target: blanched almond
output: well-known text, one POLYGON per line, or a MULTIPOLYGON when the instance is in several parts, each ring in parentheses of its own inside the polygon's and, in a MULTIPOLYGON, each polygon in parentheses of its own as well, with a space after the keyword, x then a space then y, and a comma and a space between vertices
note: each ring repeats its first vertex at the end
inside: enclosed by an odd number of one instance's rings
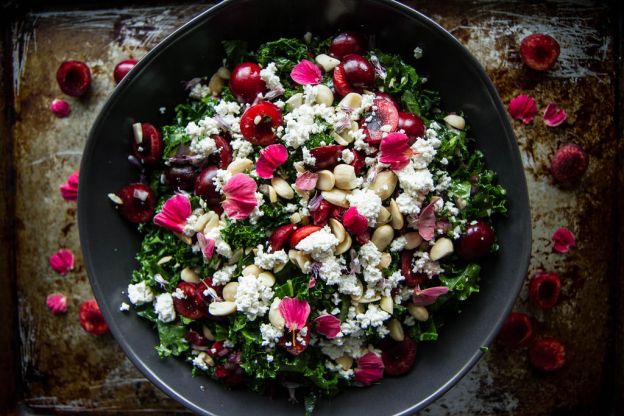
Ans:
POLYGON ((405 249, 411 250, 419 246, 423 241, 423 239, 418 232, 411 232, 404 234, 404 237, 406 241, 405 249))
POLYGON ((335 360, 337 364, 341 366, 341 368, 345 371, 349 370, 352 366, 354 361, 353 358, 347 355, 342 355, 344 356, 339 357, 335 360))
POLYGON ((224 79, 217 74, 219 73, 214 73, 216 74, 213 74, 209 81, 208 86, 213 97, 220 95, 223 89, 224 85, 224 79))
POLYGON ((343 242, 346 237, 346 231, 343 225, 339 221, 334 218, 330 218, 328 221, 329 227, 330 225, 331 232, 335 235, 339 242, 343 242))
POLYGON ((301 213, 295 212, 290 217, 290 222, 293 224, 297 224, 301 222, 302 218, 300 214, 301 213))
POLYGON ((388 225, 382 225, 375 230, 371 238, 371 240, 375 245, 379 251, 384 251, 388 246, 391 242, 394 236, 394 231, 392 227, 388 225))
POLYGON ((199 216, 193 225, 192 228, 195 232, 198 232, 203 231, 206 225, 211 218, 211 212, 209 212, 203 214, 199 216))
POLYGON ((394 340, 398 342, 402 342, 403 341, 405 337, 403 328, 401 322, 395 318, 396 319, 392 319, 389 323, 388 326, 390 337, 394 340))
POLYGON ((339 107, 343 107, 344 106, 349 107, 352 109, 356 109, 361 107, 362 101, 362 97, 360 94, 356 93, 348 93, 339 103, 339 107))
POLYGON ((202 326, 202 332, 205 338, 209 340, 210 341, 214 341, 215 339, 215 338, 212 332, 206 325, 202 326))
POLYGON ((393 193, 396 187, 398 179, 396 175, 390 170, 384 170, 386 171, 379 172, 372 183, 370 184, 369 188, 375 192, 383 200, 389 198, 393 193))
POLYGON ((335 179, 334 175, 331 171, 327 170, 322 170, 317 172, 318 178, 316 185, 316 189, 323 191, 329 191, 334 188, 335 184, 335 179))
POLYGON ((388 223, 391 219, 391 214, 389 210, 386 207, 382 206, 376 220, 376 224, 379 225, 383 225, 388 223))
POLYGON ((454 252, 454 250, 452 241, 448 238, 442 237, 437 240, 432 247, 430 251, 430 260, 436 261, 454 252))
POLYGON ((264 286, 268 287, 272 287, 275 284, 276 280, 274 274, 270 272, 263 272, 258 275, 259 282, 260 281, 264 286))
POLYGON ((334 254, 338 256, 339 255, 343 254, 346 252, 351 248, 352 244, 352 240, 351 236, 347 233, 345 233, 345 237, 343 241, 335 247, 334 252, 334 254))
POLYGON ((173 259, 173 257, 171 256, 165 256, 158 260, 157 265, 160 265, 165 264, 173 259))
POLYGON ((290 199, 294 198, 294 191, 287 181, 282 178, 278 177, 273 177, 271 180, 271 185, 275 190, 278 196, 284 199, 290 200, 290 199))
POLYGON ((220 225, 220 221, 219 216, 213 211, 209 211, 211 212, 205 213, 208 215, 208 219, 203 229, 203 234, 207 234, 215 228, 219 226, 220 225))
POLYGON ((250 159, 246 158, 235 159, 227 168, 227 171, 233 174, 246 172, 252 169, 254 164, 250 159))
POLYGON ((341 63, 338 59, 337 59, 325 54, 319 54, 315 59, 316 63, 326 72, 328 72, 332 70, 341 63))
POLYGON ((350 165, 346 164, 339 164, 334 167, 333 173, 335 180, 335 186, 340 189, 345 190, 351 190, 355 188, 358 183, 354 167, 350 165))
POLYGON ((282 300, 276 297, 274 298, 269 310, 269 320, 272 325, 276 328, 280 329, 284 328, 285 321, 279 310, 279 306, 282 300))
POLYGON ((218 76, 225 80, 229 80, 230 78, 231 73, 227 68, 222 66, 217 71, 218 76))
POLYGON ((307 273, 310 269, 311 263, 310 257, 303 252, 298 250, 291 249, 288 253, 288 256, 291 261, 298 266, 303 273, 307 273))
POLYGON ((266 197, 268 198, 270 203, 276 203, 278 199, 277 194, 273 186, 266 184, 264 184, 259 187, 260 194, 261 193, 266 197))
POLYGON ((428 310, 424 307, 419 305, 415 305, 410 303, 407 307, 410 314, 412 316, 417 320, 423 322, 427 321, 429 319, 429 315, 428 310))
POLYGON ((258 277, 260 273, 262 273, 263 270, 254 264, 253 264, 246 266, 242 271, 242 275, 245 276, 251 275, 250 276, 258 277))
POLYGON ((349 203, 346 198, 347 194, 345 191, 335 188, 329 191, 322 191, 322 197, 329 202, 340 207, 345 208, 349 208, 349 203))
POLYGON ((391 199, 389 205, 389 211, 391 215, 391 225, 395 230, 399 230, 403 228, 404 224, 404 218, 402 214, 399 209, 398 205, 394 199, 391 199))
POLYGON ((393 311, 393 300, 391 296, 382 296, 380 302, 380 308, 386 312, 392 315, 393 311))
POLYGON ((181 280, 182 280, 189 283, 199 283, 200 281, 199 275, 189 267, 185 267, 181 272, 181 280))
POLYGON ((238 289, 239 283, 237 282, 228 282, 223 288, 223 296, 224 300, 234 302, 236 298, 236 293, 238 289))
POLYGON ((332 106, 334 100, 334 96, 332 91, 326 86, 322 84, 318 84, 315 88, 316 88, 316 96, 315 100, 317 103, 326 105, 328 107, 332 106))
POLYGON ((465 128, 465 121, 463 117, 453 114, 448 114, 444 119, 444 120, 448 125, 457 129, 462 130, 465 128))
POLYGON ((209 307, 209 311, 211 315, 218 316, 226 316, 236 312, 237 308, 236 303, 231 301, 225 301, 221 302, 214 302, 210 303, 209 307))
POLYGON ((380 262, 377 267, 382 270, 386 268, 391 264, 392 260, 392 258, 390 254, 384 251, 381 255, 380 262))

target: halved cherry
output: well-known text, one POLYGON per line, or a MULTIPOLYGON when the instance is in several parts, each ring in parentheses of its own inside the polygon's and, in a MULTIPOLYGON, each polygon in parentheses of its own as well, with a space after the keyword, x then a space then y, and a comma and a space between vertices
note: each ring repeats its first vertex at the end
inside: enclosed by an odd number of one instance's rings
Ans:
POLYGON ((319 170, 328 169, 332 169, 338 164, 338 160, 341 156, 344 147, 340 145, 328 145, 326 146, 321 146, 310 150, 310 155, 315 158, 315 165, 309 167, 319 170))
POLYGON ((290 246, 293 250, 299 242, 313 233, 321 230, 321 227, 313 225, 306 225, 296 230, 292 235, 290 239, 290 246))
POLYGON ((76 97, 80 97, 86 93, 91 83, 91 73, 87 64, 81 61, 71 60, 62 63, 58 69, 56 74, 56 78, 60 88, 65 94, 76 97))
POLYGON ((311 331, 307 325, 300 331, 297 330, 293 331, 287 330, 278 342, 278 346, 284 349, 292 355, 296 356, 303 352, 308 346, 310 341, 310 335, 311 331), (306 335, 301 335, 302 330, 306 335))
POLYGON ((416 139, 424 136, 425 132, 425 127, 424 123, 422 119, 416 115, 408 112, 398 112, 398 123, 397 130, 403 130, 410 140, 410 145, 413 144, 416 139))
POLYGON ((148 167, 152 167, 158 164, 162 156, 163 148, 163 142, 159 131, 151 123, 141 123, 141 129, 142 133, 141 142, 137 142, 136 137, 132 137, 132 147, 131 152, 134 157, 148 167))
POLYGON ((113 75, 116 83, 119 83, 136 64, 138 61, 135 59, 128 59, 120 62, 115 66, 113 75))
POLYGON ((529 285, 529 298, 533 304, 542 309, 549 309, 555 306, 558 300, 560 294, 561 284, 560 278, 557 273, 540 271, 531 278, 529 285))
POLYGON ((365 165, 365 156, 362 152, 357 150, 353 150, 352 152, 354 156, 354 160, 350 163, 354 168, 356 175, 360 173, 364 167, 365 165))
POLYGON ((213 179, 216 177, 218 169, 216 166, 206 166, 199 174, 194 181, 194 187, 193 185, 194 194, 200 197, 206 201, 209 207, 218 212, 221 212, 221 194, 216 189, 213 179))
POLYGON ((356 54, 348 54, 343 57, 340 66, 343 68, 346 80, 350 86, 360 91, 363 89, 369 89, 375 86, 375 71, 373 65, 367 59, 360 55, 356 54))
POLYGON ((344 32, 336 36, 332 41, 329 47, 329 53, 333 56, 339 59, 349 54, 359 54, 365 51, 365 42, 363 38, 359 33, 353 32, 344 32))
POLYGON ((532 324, 529 316, 524 313, 518 312, 512 312, 508 317, 505 323, 500 330, 498 337, 504 344, 511 348, 516 348, 527 345, 531 339, 533 334, 532 324))
POLYGON ((388 133, 396 131, 399 123, 399 113, 396 106, 391 101, 377 97, 374 100, 374 105, 376 108, 371 116, 371 120, 366 123, 366 131, 368 134, 367 142, 371 144, 377 145, 380 143, 384 133, 388 133))
POLYGON ((529 350, 529 361, 536 369, 547 372, 556 371, 563 367, 566 361, 566 349, 564 344, 559 340, 553 337, 548 337, 540 339, 533 343, 529 350))
POLYGON ((385 374, 394 376, 406 374, 413 367, 416 357, 417 347, 417 343, 407 336, 406 335, 403 341, 396 341, 388 337, 381 342, 379 347, 382 351, 382 359, 384 366, 384 370, 385 374))
POLYGON ((401 107, 398 101, 391 95, 387 93, 383 92, 377 92, 375 93, 376 97, 382 98, 390 101, 394 104, 397 109, 398 109, 401 107))
POLYGON ((215 142, 218 153, 217 155, 218 161, 217 165, 219 169, 226 169, 233 160, 232 149, 229 141, 220 135, 215 135, 211 137, 215 142))
POLYGON ((552 37, 546 34, 533 34, 526 37, 521 41, 520 54, 522 61, 529 67, 537 71, 546 71, 553 67, 560 53, 560 47, 557 41, 552 37))
POLYGON ((223 291, 223 286, 218 286, 213 284, 211 277, 206 277, 199 282, 198 286, 203 299, 205 303, 210 303, 215 300, 215 296, 221 300, 223 291))
POLYGON ((126 186, 119 191, 117 195, 123 203, 118 206, 119 213, 128 221, 134 223, 142 223, 150 221, 154 214, 156 199, 154 193, 150 187, 142 183, 133 183, 126 186))
POLYGON ((457 246, 458 255, 463 259, 470 261, 478 259, 488 254, 495 240, 495 233, 489 224, 483 220, 478 220, 473 224, 469 225, 465 233, 461 236, 457 246))
POLYGON ((332 204, 325 200, 321 200, 317 208, 313 210, 310 210, 311 215, 313 224, 317 226, 323 226, 327 224, 327 222, 331 215, 332 209, 333 204, 332 204))
POLYGON ((261 67, 257 63, 245 62, 238 65, 232 70, 229 82, 229 86, 237 100, 248 103, 252 102, 257 98, 258 94, 263 93, 266 89, 266 85, 260 76, 261 67))
POLYGON ((192 190, 199 171, 199 169, 189 164, 183 165, 172 164, 172 165, 165 168, 164 173, 166 181, 170 188, 175 191, 182 190, 188 191, 192 190))
POLYGON ((404 250, 401 252, 400 259, 401 272, 405 279, 405 284, 409 287, 414 287, 418 286, 422 284, 426 281, 426 275, 419 273, 414 273, 413 270, 412 263, 414 250, 404 250))
POLYGON ((192 319, 198 319, 205 316, 207 311, 200 289, 200 286, 192 283, 181 281, 176 288, 176 293, 179 289, 183 294, 183 298, 173 297, 174 306, 177 313, 185 317, 192 319))
POLYGON ((195 346, 204 347, 208 345, 208 340, 200 333, 192 328, 189 328, 185 335, 185 339, 193 346, 195 346))
POLYGON ((297 228, 297 226, 293 224, 285 224, 275 229, 272 233, 269 239, 270 246, 274 252, 283 249, 286 245, 297 228))
POLYGON ((344 67, 340 64, 334 68, 333 75, 333 81, 334 87, 337 93, 342 96, 346 96, 347 94, 356 91, 349 84, 346 78, 346 73, 345 75, 344 67))
POLYGON ((282 123, 282 115, 280 109, 272 103, 268 102, 262 102, 248 108, 241 117, 240 124, 241 132, 245 139, 255 145, 266 146, 275 142, 277 137, 276 130, 282 123))

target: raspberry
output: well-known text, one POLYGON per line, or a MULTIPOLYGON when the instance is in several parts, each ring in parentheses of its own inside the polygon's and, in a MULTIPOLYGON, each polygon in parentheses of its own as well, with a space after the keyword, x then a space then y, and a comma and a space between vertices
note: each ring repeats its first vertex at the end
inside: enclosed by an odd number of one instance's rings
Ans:
POLYGON ((385 374, 390 375, 402 375, 407 373, 413 367, 416 357, 417 343, 407 336, 400 342, 387 338, 382 341, 379 347, 382 351, 382 359, 383 361, 385 374))
POLYGON ((532 345, 529 351, 529 361, 536 369, 547 372, 559 370, 565 363, 566 350, 564 345, 556 338, 549 337, 538 340, 532 345))
POLYGON ((498 337, 504 344, 511 348, 515 348, 527 345, 532 336, 532 325, 530 319, 525 313, 513 312, 508 316, 507 320, 500 330, 498 337))
POLYGON ((588 156, 581 146, 574 144, 566 144, 558 149, 551 160, 550 170, 553 177, 556 181, 562 184, 568 184, 578 181, 585 173, 588 167, 589 161, 588 156))

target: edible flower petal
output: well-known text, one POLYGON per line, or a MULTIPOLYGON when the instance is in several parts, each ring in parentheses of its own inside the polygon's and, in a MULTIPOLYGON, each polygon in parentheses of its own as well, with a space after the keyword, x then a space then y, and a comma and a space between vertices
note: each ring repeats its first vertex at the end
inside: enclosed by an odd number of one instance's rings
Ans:
POLYGON ((49 108, 54 115, 59 118, 64 118, 69 116, 71 112, 71 108, 69 103, 62 99, 54 99, 51 103, 49 108))
POLYGON ((319 84, 322 79, 322 75, 320 70, 315 64, 308 60, 303 60, 294 66, 291 72, 291 77, 297 84, 304 85, 312 85, 319 84))
POLYGON ((378 381, 383 377, 384 365, 382 359, 375 352, 369 352, 358 359, 357 366, 354 371, 355 379, 356 382, 366 386, 378 381))
POLYGON ((438 297, 449 292, 449 288, 445 286, 437 286, 435 287, 428 288, 421 290, 417 287, 415 288, 412 296, 412 300, 415 305, 423 306, 427 306, 432 304, 436 301, 438 297))
POLYGON ((562 124, 567 118, 567 114, 565 110, 561 108, 555 103, 550 103, 545 109, 543 115, 543 120, 546 125, 550 127, 556 127, 562 124))
POLYGON ((315 287, 316 283, 316 278, 313 276, 311 276, 308 283, 307 288, 310 289, 314 287, 315 287))
POLYGON ((560 227, 553 233, 552 238, 553 246, 553 250, 559 253, 567 253, 571 247, 576 247, 576 238, 574 234, 568 228, 564 227, 560 227))
POLYGON ((432 240, 435 234, 436 223, 435 210, 434 202, 433 202, 423 208, 418 217, 418 232, 423 239, 427 241, 432 240))
POLYGON ((78 196, 79 169, 69 175, 65 183, 61 184, 59 187, 60 192, 63 198, 67 201, 76 201, 78 196))
POLYGON ((380 149, 380 162, 390 165, 391 169, 396 170, 402 170, 409 162, 410 158, 414 153, 409 144, 409 140, 408 136, 402 133, 390 133, 381 140, 380 149))
POLYGON ((226 199, 222 203, 222 207, 229 218, 238 220, 247 218, 257 205, 256 193, 257 189, 257 184, 252 178, 245 174, 241 173, 237 173, 226 184, 223 189, 226 199))
POLYGON ((319 174, 312 172, 306 171, 297 176, 295 184, 298 190, 303 191, 310 191, 315 189, 318 179, 319 174))
POLYGON ((67 312, 67 300, 66 296, 62 293, 53 293, 48 295, 46 299, 46 304, 50 311, 54 314, 62 314, 67 312))
POLYGON ((79 310, 79 318, 82 328, 87 332, 93 335, 99 336, 108 332, 108 326, 95 299, 89 299, 81 304, 79 310))
POLYGON ((519 95, 511 100, 508 107, 508 110, 512 118, 519 120, 528 125, 534 118, 537 113, 537 107, 535 101, 531 96, 525 95, 519 95))
POLYGON ((356 207, 351 207, 343 214, 343 225, 351 234, 358 235, 362 234, 366 232, 368 228, 368 219, 364 216, 359 213, 356 207))
POLYGON ((156 214, 153 220, 154 224, 170 230, 176 233, 182 234, 183 233, 187 218, 191 215, 192 210, 190 200, 188 196, 184 194, 176 194, 167 200, 164 204, 160 212, 156 214))
POLYGON ((56 272, 62 276, 66 275, 74 268, 75 258, 73 253, 71 250, 64 248, 60 249, 49 258, 49 262, 51 266, 56 272))
POLYGON ((341 329, 341 321, 333 315, 328 314, 324 314, 317 317, 314 321, 316 328, 316 332, 327 337, 331 339, 336 337, 340 333, 341 329))
POLYGON ((285 146, 281 144, 272 144, 260 151, 260 155, 256 163, 256 171, 259 177, 266 179, 272 179, 275 169, 285 163, 288 158, 288 152, 285 146))
POLYGON ((206 238, 202 232, 199 232, 196 234, 198 243, 203 255, 206 259, 210 259, 214 256, 215 242, 213 239, 206 238))
POLYGON ((307 301, 301 299, 285 297, 279 304, 279 310, 285 321, 285 327, 292 331, 296 329, 301 330, 306 325, 311 309, 307 301))

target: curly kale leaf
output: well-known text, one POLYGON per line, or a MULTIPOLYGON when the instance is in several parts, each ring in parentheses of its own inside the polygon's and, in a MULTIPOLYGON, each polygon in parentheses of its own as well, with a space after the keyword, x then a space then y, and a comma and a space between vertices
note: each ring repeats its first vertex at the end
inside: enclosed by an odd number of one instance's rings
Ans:
POLYGON ((283 205, 280 203, 270 205, 266 204, 262 205, 260 209, 264 213, 257 222, 256 224, 252 224, 248 221, 241 221, 233 222, 228 219, 227 225, 220 231, 224 241, 233 247, 246 247, 244 248, 254 247, 267 241, 267 230, 271 230, 290 221, 289 214, 283 211, 283 205))
POLYGON ((156 324, 159 336, 160 344, 155 348, 161 357, 173 356, 177 356, 188 350, 190 348, 188 343, 185 338, 186 329, 184 325, 174 324, 167 324, 157 320, 156 324))
POLYGON ((440 281, 448 288, 450 293, 459 300, 465 300, 473 293, 479 292, 479 285, 481 266, 475 263, 470 263, 462 270, 458 272, 451 270, 451 274, 443 274, 439 276, 440 281))
POLYGON ((245 61, 249 55, 247 42, 242 40, 223 40, 222 43, 225 52, 226 58, 226 62, 228 66, 233 67, 245 61))

